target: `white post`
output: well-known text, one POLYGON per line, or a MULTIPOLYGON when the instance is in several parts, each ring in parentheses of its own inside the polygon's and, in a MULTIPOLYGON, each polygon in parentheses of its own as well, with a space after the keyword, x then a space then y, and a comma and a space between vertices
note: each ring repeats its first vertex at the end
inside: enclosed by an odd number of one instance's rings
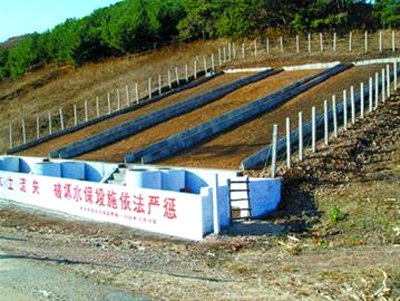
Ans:
POLYGON ((308 33, 308 52, 311 53, 311 33, 308 33))
POLYGON ((286 118, 286 144, 287 162, 287 168, 291 168, 291 138, 290 140, 291 133, 290 118, 286 118))
POLYGON ((213 191, 213 227, 214 233, 218 235, 220 232, 219 212, 218 207, 218 192, 219 184, 218 177, 218 173, 215 174, 215 175, 213 191))
POLYGON ((324 136, 325 144, 328 145, 329 143, 329 131, 328 114, 328 101, 326 100, 324 100, 324 136))
POLYGON ((254 54, 256 58, 257 56, 257 39, 255 39, 254 42, 254 54))
POLYGON ((383 67, 381 72, 382 76, 381 74, 381 80, 382 90, 381 92, 382 102, 383 104, 386 100, 386 96, 385 81, 385 70, 383 67))
POLYGON ((212 71, 215 71, 214 54, 215 53, 212 53, 211 58, 212 71))
POLYGON ((221 49, 219 47, 218 51, 218 54, 219 66, 223 65, 222 64, 221 49))
POLYGON ((397 73, 398 71, 397 66, 397 62, 395 59, 394 64, 394 80, 393 87, 394 85, 394 90, 397 90, 397 73))
POLYGON ((353 126, 355 123, 355 99, 354 90, 354 86, 351 86, 350 91, 351 110, 351 119, 353 126))
POLYGON ((388 65, 390 64, 386 65, 386 84, 387 98, 389 99, 391 94, 390 91, 391 86, 390 83, 390 65, 388 65))
POLYGON ((375 74, 375 103, 374 108, 376 109, 378 107, 379 101, 379 74, 377 71, 375 74))
POLYGON ((203 59, 204 67, 204 71, 206 76, 207 74, 207 68, 208 70, 207 65, 207 61, 205 56, 203 59))
POLYGON ((321 31, 320 34, 320 49, 322 53, 324 50, 323 39, 323 35, 321 31))
POLYGON ((131 105, 131 95, 130 90, 128 85, 126 85, 126 90, 125 88, 126 92, 126 95, 127 107, 130 107, 131 105))
POLYGON ((22 130, 23 144, 26 144, 27 140, 26 129, 25 121, 26 120, 22 119, 22 130))
POLYGON ((334 137, 337 138, 338 136, 338 129, 337 112, 336 99, 336 95, 332 95, 332 103, 333 121, 333 127, 334 137))
POLYGON ((271 160, 272 158, 271 167, 271 177, 274 178, 275 178, 276 172, 276 167, 277 149, 277 145, 278 129, 278 125, 276 124, 273 125, 272 145, 272 155, 271 160))
POLYGON ((99 98, 97 95, 96 100, 96 117, 98 118, 100 115, 100 107, 99 102, 99 98))
POLYGON ((362 120, 364 117, 365 104, 364 101, 365 103, 364 96, 364 84, 362 81, 360 84, 360 116, 362 120))
POLYGON ((120 89, 117 89, 117 110, 119 111, 121 108, 121 102, 120 93, 120 89))
POLYGON ((281 53, 285 52, 284 51, 283 42, 283 37, 282 36, 280 37, 280 41, 281 53))
POLYGON ((245 43, 242 43, 242 59, 246 58, 245 57, 245 43))
POLYGON ((189 81, 189 75, 188 68, 188 64, 185 64, 185 76, 187 84, 189 81))
POLYGON ((158 83, 159 89, 158 89, 159 91, 159 95, 163 94, 162 93, 162 76, 160 73, 158 79, 158 83))
POLYGON ((396 48, 395 35, 395 31, 392 31, 392 51, 395 52, 396 48))
MULTIPOLYGON (((194 60, 194 73, 193 71, 194 75, 194 79, 197 79, 197 62, 198 61, 194 60)), ((169 75, 169 83, 171 89, 170 78, 170 73, 169 75)))
POLYGON ((299 53, 300 51, 300 49, 299 36, 297 33, 296 38, 296 53, 299 53))
POLYGON ((85 108, 85 121, 88 122, 89 118, 88 105, 88 101, 86 100, 84 104, 85 108))
POLYGON ((235 61, 236 57, 236 46, 234 42, 232 45, 232 48, 233 58, 235 61))
POLYGON ((74 115, 74 124, 75 126, 78 125, 78 120, 77 105, 75 104, 73 105, 74 115))
POLYGON ((364 46, 365 52, 368 52, 368 31, 365 31, 364 46))
POLYGON ((52 118, 51 113, 52 112, 48 111, 48 115, 49 127, 49 135, 53 134, 52 133, 52 118))
POLYGON ((316 151, 316 107, 312 107, 312 152, 315 153, 316 151))
POLYGON ((304 113, 300 112, 298 114, 298 121, 299 131, 298 129, 299 135, 299 161, 302 161, 303 159, 303 114, 304 113))
POLYGON ((136 99, 136 103, 139 104, 140 100, 140 93, 139 88, 137 83, 135 83, 135 89, 136 99))
MULTIPOLYGON (((167 73, 168 77, 168 83, 169 89, 172 89, 172 83, 171 72, 169 69, 167 73)), ((196 65, 196 60, 194 61, 195 63, 195 72, 194 77, 196 80, 197 76, 196 65)))
POLYGON ((345 90, 343 90, 343 120, 344 130, 347 130, 348 128, 347 124, 348 120, 347 115, 347 91, 345 90))
POLYGON ((13 127, 11 123, 9 126, 9 138, 10 150, 13 146, 13 127))
POLYGON ((152 79, 150 76, 148 79, 148 98, 151 99, 152 97, 152 79))
POLYGON ((232 52, 231 43, 228 43, 228 61, 231 61, 232 57, 232 52))
POLYGON ((382 31, 379 31, 379 52, 382 52, 383 50, 383 42, 382 35, 382 31))
POLYGON ((226 48, 224 45, 223 50, 223 63, 227 62, 226 61, 226 48))
POLYGON ((107 95, 107 102, 108 110, 108 114, 111 114, 111 99, 110 92, 108 92, 107 95))
POLYGON ((349 36, 349 52, 352 52, 352 31, 350 31, 349 36))
POLYGON ((62 130, 64 130, 65 126, 64 128, 64 124, 63 111, 62 106, 59 110, 60 117, 61 129, 62 130))
POLYGON ((333 52, 336 52, 336 48, 337 36, 336 32, 334 32, 333 39, 333 52))
POLYGON ((36 115, 36 125, 37 139, 41 138, 40 137, 40 122, 39 115, 36 115))
POLYGON ((179 75, 178 67, 175 67, 175 73, 177 86, 181 85, 180 84, 179 75))
POLYGON ((267 38, 266 43, 266 54, 269 55, 270 51, 270 42, 269 38, 267 38))
POLYGON ((372 112, 373 108, 373 79, 371 76, 369 79, 369 112, 372 112))

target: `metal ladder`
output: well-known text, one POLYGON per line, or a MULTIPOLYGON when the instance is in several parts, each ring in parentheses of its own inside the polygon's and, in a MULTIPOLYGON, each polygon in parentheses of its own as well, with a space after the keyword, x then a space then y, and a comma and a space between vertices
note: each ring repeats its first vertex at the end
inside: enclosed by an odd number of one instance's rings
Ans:
POLYGON ((251 219, 250 193, 249 176, 246 176, 244 180, 236 180, 228 179, 229 201, 231 216, 231 220, 251 219), (238 207, 235 207, 235 203, 239 203, 240 201, 242 206, 238 207), (240 196, 235 198, 234 195, 238 193, 242 194, 240 196), (243 208, 243 202, 247 202, 245 206, 243 208), (245 215, 242 214, 243 211, 248 213, 245 215))

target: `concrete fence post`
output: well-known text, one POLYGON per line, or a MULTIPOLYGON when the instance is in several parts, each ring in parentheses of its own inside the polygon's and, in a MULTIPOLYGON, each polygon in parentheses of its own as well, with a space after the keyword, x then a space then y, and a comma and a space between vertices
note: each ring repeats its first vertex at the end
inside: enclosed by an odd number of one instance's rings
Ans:
POLYGON ((329 145, 329 131, 328 114, 328 101, 326 100, 324 100, 324 141, 326 145, 329 145))
POLYGON ((334 137, 337 138, 338 138, 338 127, 337 110, 336 99, 336 95, 332 95, 332 103, 333 121, 333 127, 334 137))
POLYGON ((108 114, 111 114, 111 99, 110 92, 108 92, 107 95, 107 102, 108 110, 108 114))
POLYGON ((218 52, 219 67, 220 66, 222 65, 222 59, 221 50, 219 47, 218 52))
POLYGON ((298 124, 299 130, 298 128, 299 136, 299 161, 302 161, 303 159, 303 114, 304 113, 300 112, 298 114, 298 124))
POLYGON ((139 104, 140 100, 140 93, 139 88, 137 83, 135 83, 135 91, 136 99, 136 103, 139 104))
POLYGON ((369 79, 369 112, 371 113, 373 109, 373 79, 371 76, 369 79))
POLYGON ((368 31, 365 31, 364 46, 365 53, 366 52, 368 52, 368 31))
POLYGON ((246 58, 245 57, 245 43, 242 43, 242 59, 246 58))
POLYGON ((158 81, 158 90, 160 96, 162 93, 162 74, 159 74, 158 81))
POLYGON ((311 33, 308 33, 308 53, 311 53, 311 33))
POLYGON ((312 107, 312 152, 315 153, 316 151, 316 107, 312 107))
POLYGON ((348 125, 347 108, 347 91, 345 90, 343 90, 343 123, 344 129, 345 131, 348 129, 348 125))
POLYGON ((395 31, 392 31, 392 51, 395 52, 396 50, 395 31))
POLYGON ((226 48, 224 45, 223 50, 223 63, 225 64, 227 60, 227 55, 226 48))
POLYGON ((365 106, 364 91, 364 84, 362 81, 360 84, 360 116, 362 120, 364 117, 365 106))
POLYGON ((207 65, 207 61, 205 56, 203 59, 204 67, 204 71, 206 76, 207 74, 207 69, 208 71, 207 65))
MULTIPOLYGON (((168 70, 167 75, 167 77, 169 89, 172 89, 172 79, 171 72, 172 71, 168 70)), ((197 76, 197 72, 196 68, 197 62, 195 59, 194 64, 194 77, 196 80, 197 76)))
POLYGON ((52 133, 52 118, 51 113, 52 112, 48 111, 48 120, 49 124, 48 122, 49 128, 49 135, 53 134, 52 133))
POLYGON ((333 38, 333 52, 336 52, 337 36, 337 33, 335 32, 334 31, 333 38))
POLYGON ((37 132, 36 138, 39 139, 40 137, 40 120, 39 115, 36 115, 36 134, 37 132))
POLYGON ((296 38, 296 53, 300 53, 300 47, 299 36, 297 33, 296 38))
POLYGON ((87 99, 84 104, 85 108, 85 121, 88 122, 89 118, 88 103, 87 99))
POLYGON ((390 76, 390 66, 388 63, 386 66, 386 84, 387 98, 389 99, 391 95, 390 91, 391 87, 390 76))
POLYGON ((23 144, 26 144, 27 140, 27 135, 26 130, 25 119, 22 119, 22 130, 23 144))
POLYGON ((232 45, 232 47, 233 59, 236 60, 236 46, 234 42, 232 45))
POLYGON ((382 52, 383 50, 383 41, 382 32, 380 29, 379 34, 379 52, 382 52))
POLYGON ((231 43, 228 43, 228 61, 231 61, 232 59, 232 52, 231 43))
MULTIPOLYGON (((193 70, 194 75, 194 79, 197 79, 197 62, 195 59, 194 64, 194 72, 193 70)), ((169 83, 171 89, 170 78, 170 73, 169 75, 169 83)))
POLYGON ((60 122, 61 126, 61 130, 64 130, 65 128, 64 122, 63 111, 62 106, 60 109, 59 107, 60 122))
POLYGON ((290 118, 286 118, 286 145, 287 163, 287 168, 291 169, 291 131, 290 118))
POLYGON ((349 52, 352 52, 352 42, 353 44, 352 37, 352 31, 350 31, 349 34, 349 52))
POLYGON ((354 126, 355 123, 356 114, 355 105, 355 99, 354 90, 354 86, 351 86, 350 91, 350 97, 351 113, 351 121, 354 126))
POLYGON ((270 41, 268 37, 266 40, 266 54, 269 55, 270 53, 270 41))
POLYGON ((118 88, 116 92, 117 94, 117 110, 119 111, 121 108, 121 100, 120 93, 120 89, 118 88))
POLYGON ((398 70, 397 66, 397 62, 395 59, 394 64, 394 68, 393 66, 394 72, 394 83, 393 81, 394 90, 397 90, 398 81, 397 78, 397 74, 398 70))
POLYGON ((323 34, 324 33, 320 32, 320 51, 323 52, 324 52, 323 38, 323 34))
POLYGON ((178 67, 175 67, 175 73, 177 86, 181 85, 180 84, 179 73, 178 67))
POLYGON ((125 88, 126 94, 127 107, 130 107, 131 105, 131 95, 130 90, 128 85, 127 84, 125 88))
POLYGON ((220 232, 219 212, 218 207, 218 196, 219 196, 218 192, 219 184, 218 173, 215 173, 214 183, 213 192, 213 227, 214 233, 218 235, 220 232))
POLYGON ((374 109, 376 109, 378 107, 379 103, 379 74, 377 71, 375 74, 375 102, 374 109))
POLYGON ((386 96, 385 81, 386 80, 385 73, 386 73, 384 68, 382 68, 381 75, 381 92, 382 102, 383 104, 386 100, 386 96))
POLYGON ((214 54, 213 52, 211 56, 211 61, 212 71, 215 71, 214 54))
POLYGON ((257 44, 257 39, 255 39, 254 42, 254 54, 256 58, 257 56, 257 51, 258 53, 257 44))
POLYGON ((189 81, 189 75, 188 68, 188 64, 185 64, 185 76, 187 84, 189 81))
POLYGON ((96 100, 96 117, 98 118, 100 115, 100 109, 99 98, 97 95, 96 100))
POLYGON ((152 97, 152 79, 150 76, 148 79, 148 98, 151 99, 152 97))
POLYGON ((13 127, 11 123, 9 126, 9 148, 11 149, 13 146, 13 127))
POLYGON ((281 35, 280 39, 280 43, 281 53, 285 52, 284 51, 283 38, 281 35))
POLYGON ((276 169, 277 151, 277 147, 278 129, 278 125, 276 124, 273 125, 272 145, 272 149, 271 164, 271 177, 274 178, 275 178, 276 173, 276 169))
POLYGON ((75 104, 73 105, 74 117, 74 124, 75 126, 78 125, 78 120, 77 105, 75 104))

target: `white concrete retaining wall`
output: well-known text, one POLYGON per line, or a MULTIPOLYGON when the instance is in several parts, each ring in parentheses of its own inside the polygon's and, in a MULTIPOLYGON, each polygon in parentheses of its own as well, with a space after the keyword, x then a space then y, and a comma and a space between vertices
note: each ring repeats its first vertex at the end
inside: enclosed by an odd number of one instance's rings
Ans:
POLYGON ((303 65, 289 66, 285 66, 281 68, 285 71, 308 70, 321 69, 326 69, 331 68, 335 66, 340 64, 340 61, 334 61, 336 62, 323 63, 307 64, 303 65))
POLYGON ((222 71, 225 73, 237 73, 254 72, 260 72, 270 70, 272 70, 272 67, 259 67, 257 68, 245 68, 229 69, 222 71))
POLYGON ((400 62, 400 57, 393 57, 391 58, 383 58, 379 59, 363 60, 354 62, 352 63, 356 66, 370 65, 377 64, 394 63, 395 61, 400 62))

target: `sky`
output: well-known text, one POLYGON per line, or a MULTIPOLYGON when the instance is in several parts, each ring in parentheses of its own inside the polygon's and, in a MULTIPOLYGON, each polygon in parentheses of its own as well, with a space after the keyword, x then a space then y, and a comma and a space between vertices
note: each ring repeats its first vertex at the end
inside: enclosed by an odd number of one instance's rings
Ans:
POLYGON ((52 28, 58 24, 63 22, 68 18, 78 18, 83 17, 89 14, 94 10, 120 1, 122 0, 0 0, 0 42, 5 42, 8 38, 34 32, 40 33, 52 28))

